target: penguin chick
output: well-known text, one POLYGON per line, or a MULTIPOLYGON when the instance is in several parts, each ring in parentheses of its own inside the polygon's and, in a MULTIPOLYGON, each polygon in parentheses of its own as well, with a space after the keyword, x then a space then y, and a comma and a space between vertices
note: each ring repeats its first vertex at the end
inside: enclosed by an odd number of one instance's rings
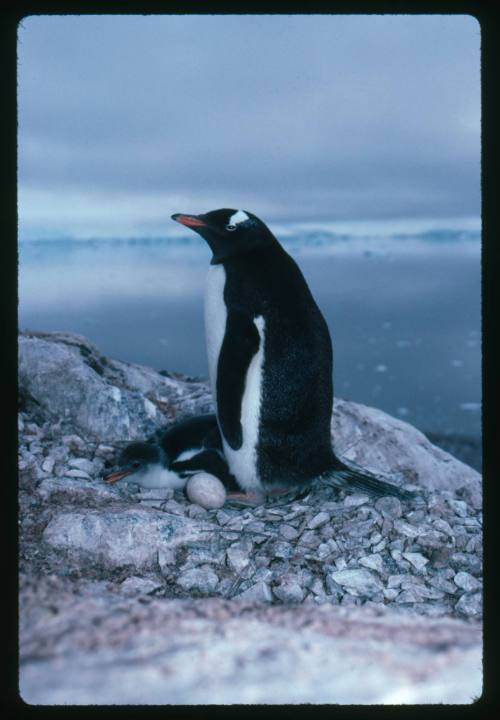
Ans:
POLYGON ((169 468, 169 460, 158 444, 147 442, 133 442, 124 448, 118 459, 117 465, 113 471, 105 477, 105 482, 112 484, 125 480, 136 484, 145 489, 162 488, 183 489, 187 479, 169 468))
POLYGON ((189 476, 202 471, 216 476, 228 490, 237 490, 238 486, 230 472, 222 451, 222 445, 215 414, 205 414, 178 421, 168 428, 157 431, 146 441, 129 443, 121 453, 116 466, 111 473, 106 476, 105 480, 109 485, 125 479, 147 489, 167 487, 181 490, 185 485, 189 476))

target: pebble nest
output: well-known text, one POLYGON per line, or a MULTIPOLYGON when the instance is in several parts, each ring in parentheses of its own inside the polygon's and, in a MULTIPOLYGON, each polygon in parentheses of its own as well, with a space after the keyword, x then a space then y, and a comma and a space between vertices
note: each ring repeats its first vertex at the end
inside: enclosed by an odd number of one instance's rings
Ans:
POLYGON ((51 574, 109 582, 113 589, 123 594, 163 597, 219 597, 286 605, 291 603, 409 607, 419 614, 480 619, 482 610, 482 522, 480 497, 464 490, 457 493, 422 491, 417 499, 405 503, 391 497, 375 499, 318 484, 307 497, 291 502, 244 509, 226 506, 211 511, 189 502, 183 491, 159 490, 142 492, 106 486, 102 479, 103 469, 116 456, 116 447, 86 442, 62 422, 55 424, 25 413, 19 413, 20 529, 20 572, 25 578, 51 574), (77 566, 44 542, 44 531, 50 519, 64 508, 84 509, 105 507, 107 503, 123 504, 123 510, 143 506, 153 508, 167 517, 182 516, 198 522, 210 545, 181 547, 175 561, 160 570, 77 566))

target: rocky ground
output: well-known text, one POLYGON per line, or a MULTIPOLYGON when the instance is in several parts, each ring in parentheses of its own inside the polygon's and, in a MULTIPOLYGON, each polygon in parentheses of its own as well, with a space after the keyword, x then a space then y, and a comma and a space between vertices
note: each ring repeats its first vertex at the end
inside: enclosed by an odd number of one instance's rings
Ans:
POLYGON ((469 702, 481 693, 480 638, 482 571, 481 518, 481 479, 477 472, 431 444, 416 428, 372 408, 337 400, 331 428, 337 454, 419 493, 411 502, 352 494, 319 484, 302 500, 247 509, 206 510, 189 502, 182 491, 142 491, 105 485, 101 475, 124 442, 141 437, 179 417, 212 410, 206 383, 105 358, 82 337, 59 333, 25 333, 19 338, 20 544, 21 695, 30 703, 284 703, 469 702))

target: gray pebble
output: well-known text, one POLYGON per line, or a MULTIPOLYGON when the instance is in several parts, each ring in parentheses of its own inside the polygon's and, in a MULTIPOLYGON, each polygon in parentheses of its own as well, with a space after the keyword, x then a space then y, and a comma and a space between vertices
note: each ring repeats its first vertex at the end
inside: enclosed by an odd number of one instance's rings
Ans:
POLYGON ((298 537, 299 534, 296 528, 291 525, 285 524, 280 526, 279 533, 287 540, 292 540, 298 537))
POLYGON ((388 588, 392 588, 401 587, 401 585, 409 576, 405 574, 396 574, 388 576, 387 584, 388 588))
POLYGON ((172 488, 155 488, 149 489, 141 488, 137 495, 135 499, 139 501, 140 500, 158 499, 163 500, 168 500, 173 498, 174 492, 172 488))
POLYGON ((65 470, 64 473, 65 476, 73 478, 79 478, 83 479, 90 480, 92 479, 90 475, 86 472, 82 470, 76 469, 72 468, 74 469, 65 470))
POLYGON ((317 555, 320 560, 323 560, 333 553, 330 547, 327 543, 322 543, 318 546, 317 551, 317 555))
POLYGON ((116 455, 116 448, 103 444, 101 444, 96 448, 95 455, 96 456, 105 460, 113 460, 116 455))
POLYGON ((383 589, 382 583, 377 576, 368 570, 364 569, 353 570, 349 569, 331 572, 332 579, 341 586, 346 588, 348 592, 353 592, 359 595, 370 595, 377 591, 383 589))
POLYGON ((273 598, 270 588, 264 581, 260 580, 244 591, 232 597, 233 600, 239 600, 252 601, 260 603, 268 603, 272 602, 273 598))
POLYGON ((469 553, 477 553, 482 547, 482 540, 480 536, 476 535, 471 537, 466 545, 465 550, 469 553))
POLYGON ((237 573, 240 573, 250 562, 248 550, 240 544, 234 544, 229 547, 226 552, 227 563, 230 568, 237 573))
POLYGON ((348 495, 347 495, 343 503, 345 507, 357 507, 366 503, 370 500, 369 496, 365 494, 353 493, 348 495))
POLYGON ((347 567, 347 563, 344 557, 339 557, 334 560, 334 563, 337 570, 343 570, 347 567))
POLYGON ((416 593, 412 590, 402 590, 396 598, 396 603, 415 603, 419 601, 419 598, 416 593))
POLYGON ((224 510, 218 510, 216 514, 216 518, 219 525, 223 526, 227 524, 231 519, 233 515, 224 510))
POLYGON ((403 551, 405 547, 406 544, 405 540, 404 540, 400 538, 396 538, 396 539, 390 542, 388 547, 392 550, 396 550, 403 551))
POLYGON ((165 511, 175 514, 184 515, 185 506, 182 505, 174 499, 170 499, 165 503, 164 507, 165 511))
POLYGON ((25 435, 33 435, 39 437, 41 434, 41 430, 37 424, 33 422, 28 422, 27 424, 26 422, 24 429, 25 435))
POLYGON ((279 558, 288 559, 294 556, 294 547, 289 543, 279 541, 274 544, 273 549, 273 553, 275 557, 279 558))
POLYGON ((372 549, 376 554, 376 552, 380 552, 386 548, 387 542, 385 539, 382 539, 377 545, 373 545, 372 549))
POLYGON ((271 581, 273 574, 268 568, 264 567, 259 567, 255 572, 252 577, 252 582, 264 581, 262 582, 268 583, 271 581))
POLYGON ((418 544, 424 547, 428 547, 435 548, 441 547, 445 541, 445 537, 442 533, 432 530, 418 537, 418 544))
POLYGON ((434 550, 433 551, 431 556, 430 563, 434 568, 441 569, 445 569, 449 567, 452 551, 449 547, 441 547, 434 550))
POLYGON ((266 567, 270 564, 271 560, 268 555, 257 555, 255 558, 255 565, 258 567, 266 567))
POLYGON ((95 467, 93 462, 85 458, 76 458, 69 460, 68 465, 72 468, 78 469, 84 471, 89 475, 93 475, 95 471, 95 467))
POLYGON ((475 510, 481 510, 482 508, 482 496, 480 492, 471 492, 470 495, 470 503, 475 510))
MULTIPOLYGON (((188 508, 186 512, 187 516, 191 518, 198 519, 207 516, 208 510, 204 508, 200 505, 195 504, 191 504, 188 508)), ((170 488, 165 488, 168 489, 170 488)))
POLYGON ((43 471, 49 474, 51 474, 53 471, 55 463, 54 459, 51 457, 47 457, 43 462, 41 467, 43 471))
POLYGON ((130 576, 120 584, 120 589, 123 594, 131 596, 134 595, 143 595, 148 594, 162 587, 164 583, 147 578, 143 578, 138 576, 130 576))
POLYGON ((458 570, 462 569, 470 572, 476 575, 482 573, 482 562, 477 556, 469 553, 456 552, 451 554, 450 559, 450 564, 458 570))
POLYGON ((454 582, 456 586, 468 592, 476 590, 480 588, 481 584, 474 576, 467 572, 463 571, 459 571, 454 578, 454 582))
POLYGON ((446 596, 444 592, 436 588, 427 586, 421 586, 418 591, 419 595, 423 598, 433 600, 439 600, 446 596))
POLYGON ((374 554, 361 557, 358 562, 365 567, 372 569, 380 573, 384 572, 383 560, 380 554, 374 553, 374 554))
POLYGON ((315 577, 312 581, 308 586, 312 593, 317 596, 325 596, 325 589, 323 583, 319 577, 315 577))
POLYGON ((394 523, 394 530, 408 537, 414 538, 418 536, 423 533, 419 528, 401 519, 397 519, 394 523))
POLYGON ((413 525, 417 525, 417 526, 425 521, 427 517, 427 510, 419 509, 417 510, 413 510, 408 513, 407 516, 408 521, 413 525))
POLYGON ((433 577, 429 578, 429 582, 431 585, 444 592, 451 595, 455 594, 457 592, 457 588, 453 583, 446 579, 442 577, 436 576, 438 577, 433 577))
POLYGON ((401 517, 402 513, 402 509, 401 502, 397 498, 386 496, 378 499, 375 503, 375 507, 384 517, 393 518, 397 518, 401 517))
POLYGON ((454 537, 454 533, 449 523, 445 519, 441 518, 435 518, 432 523, 436 529, 444 533, 450 537, 454 537))
POLYGON ((335 538, 338 530, 334 524, 330 523, 322 526, 319 530, 320 537, 325 540, 329 540, 335 538))
POLYGON ((321 542, 319 538, 315 532, 308 530, 304 531, 299 539, 299 543, 308 547, 309 548, 317 548, 321 542))
POLYGON ((70 449, 74 451, 83 452, 86 448, 86 444, 81 437, 75 434, 65 435, 62 438, 62 442, 70 449))
POLYGON ((450 506, 459 517, 464 518, 468 516, 468 510, 467 505, 464 501, 452 499, 448 499, 448 503, 450 506))
POLYGON ((202 567, 198 568, 192 568, 181 573, 177 579, 177 584, 185 590, 195 590, 204 593, 209 593, 213 592, 219 583, 219 579, 215 572, 209 568, 202 567))
POLYGON ((455 536, 455 545, 458 550, 465 550, 466 547, 469 541, 469 535, 466 533, 457 533, 455 536))
POLYGON ((412 552, 403 552, 403 557, 407 560, 418 570, 423 570, 429 561, 427 558, 420 553, 412 552))
POLYGON ((248 522, 245 526, 245 530, 257 534, 262 532, 270 534, 271 530, 267 528, 264 522, 259 520, 248 522))
POLYGON ((477 592, 472 594, 464 593, 455 605, 455 610, 460 614, 469 617, 473 617, 479 615, 482 610, 482 600, 481 593, 477 592))
POLYGON ((323 511, 322 511, 317 514, 311 518, 307 525, 307 529, 316 529, 322 526, 327 523, 330 519, 330 515, 323 511))
POLYGON ((273 587, 273 594, 280 600, 285 603, 299 603, 304 600, 306 593, 305 589, 300 585, 296 577, 291 576, 283 578, 277 586, 273 587))
POLYGON ((243 522, 243 518, 236 515, 236 516, 232 517, 230 521, 225 525, 225 529, 228 530, 235 531, 239 532, 243 530, 244 526, 247 528, 243 522))
POLYGON ((375 523, 375 519, 369 519, 360 522, 356 522, 348 525, 347 530, 348 534, 352 537, 356 538, 365 537, 369 535, 375 523))

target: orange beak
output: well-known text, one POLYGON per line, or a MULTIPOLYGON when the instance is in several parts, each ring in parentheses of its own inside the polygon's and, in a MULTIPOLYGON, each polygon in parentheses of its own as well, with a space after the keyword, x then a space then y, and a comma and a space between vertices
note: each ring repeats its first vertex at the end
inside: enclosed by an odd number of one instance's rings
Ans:
POLYGON ((104 477, 105 483, 112 484, 127 476, 133 472, 130 470, 122 470, 120 471, 116 471, 104 477))
POLYGON ((207 227, 206 223, 201 220, 198 216, 194 215, 190 215, 177 213, 171 216, 173 220, 188 227, 207 227))

